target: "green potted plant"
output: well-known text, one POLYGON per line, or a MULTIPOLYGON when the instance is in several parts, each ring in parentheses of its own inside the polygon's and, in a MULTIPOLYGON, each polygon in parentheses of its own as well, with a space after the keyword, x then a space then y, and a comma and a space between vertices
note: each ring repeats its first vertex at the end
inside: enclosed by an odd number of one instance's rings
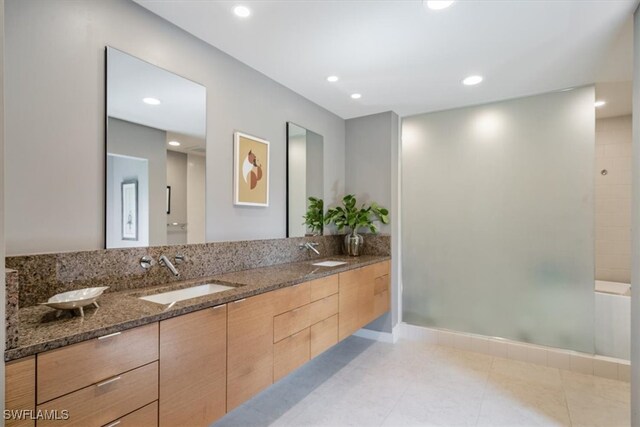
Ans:
POLYGON ((303 217, 305 221, 303 224, 307 226, 307 229, 314 235, 323 235, 324 217, 323 199, 312 197, 308 197, 308 206, 306 214, 303 217))
POLYGON ((356 207, 357 202, 354 195, 347 195, 342 200, 343 206, 339 206, 327 210, 324 220, 325 224, 335 224, 338 230, 341 231, 346 227, 349 229, 349 233, 345 235, 344 248, 346 254, 352 256, 359 256, 361 252, 364 240, 362 235, 358 234, 358 230, 362 228, 367 228, 375 235, 378 230, 374 222, 379 221, 384 224, 389 224, 388 210, 373 202, 367 207, 364 203, 360 208, 356 207))

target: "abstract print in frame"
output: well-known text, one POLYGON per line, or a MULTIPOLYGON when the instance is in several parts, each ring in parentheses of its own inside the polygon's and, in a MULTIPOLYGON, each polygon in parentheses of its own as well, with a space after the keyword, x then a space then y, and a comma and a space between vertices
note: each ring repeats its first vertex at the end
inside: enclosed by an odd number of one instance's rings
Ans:
POLYGON ((259 138, 239 132, 234 132, 234 204, 238 205, 268 207, 269 203, 269 142, 259 138))

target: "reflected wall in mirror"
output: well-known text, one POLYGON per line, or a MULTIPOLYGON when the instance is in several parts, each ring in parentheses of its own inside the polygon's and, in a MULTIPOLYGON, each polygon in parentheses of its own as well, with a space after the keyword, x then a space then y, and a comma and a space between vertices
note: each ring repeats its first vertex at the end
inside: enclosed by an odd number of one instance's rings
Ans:
POLYGON ((287 122, 287 237, 298 237, 308 235, 316 235, 323 234, 322 223, 323 208, 322 201, 324 196, 323 151, 323 137, 296 124, 287 122))
POLYGON ((106 185, 105 240, 107 248, 132 247, 200 243, 205 242, 206 91, 205 87, 113 48, 107 47, 106 185), (132 191, 133 186, 127 184, 136 182, 136 192, 132 191))

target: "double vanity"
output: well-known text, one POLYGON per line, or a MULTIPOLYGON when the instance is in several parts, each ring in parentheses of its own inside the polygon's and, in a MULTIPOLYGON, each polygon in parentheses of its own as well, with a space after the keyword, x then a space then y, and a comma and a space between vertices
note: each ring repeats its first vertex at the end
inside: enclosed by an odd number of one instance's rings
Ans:
POLYGON ((59 318, 47 307, 33 306, 20 309, 18 346, 5 352, 7 387, 6 405, 8 410, 29 410, 35 420, 10 420, 8 426, 76 425, 81 426, 143 426, 208 425, 388 311, 390 306, 389 256, 365 255, 358 258, 337 256, 330 257, 328 264, 317 265, 326 260, 318 259, 279 264, 174 282, 168 284, 106 293, 99 299, 100 309, 87 309, 84 318, 66 315, 59 318))

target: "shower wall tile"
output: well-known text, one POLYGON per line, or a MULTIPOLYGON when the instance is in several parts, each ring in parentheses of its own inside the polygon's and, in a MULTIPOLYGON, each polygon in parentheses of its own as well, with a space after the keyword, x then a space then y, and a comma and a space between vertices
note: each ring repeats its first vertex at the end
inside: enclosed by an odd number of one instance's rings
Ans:
POLYGON ((596 142, 595 199, 596 251, 595 260, 596 280, 612 281, 630 283, 631 212, 632 136, 631 116, 623 116, 596 120, 596 142), (606 175, 602 174, 603 169, 607 171, 606 175))

